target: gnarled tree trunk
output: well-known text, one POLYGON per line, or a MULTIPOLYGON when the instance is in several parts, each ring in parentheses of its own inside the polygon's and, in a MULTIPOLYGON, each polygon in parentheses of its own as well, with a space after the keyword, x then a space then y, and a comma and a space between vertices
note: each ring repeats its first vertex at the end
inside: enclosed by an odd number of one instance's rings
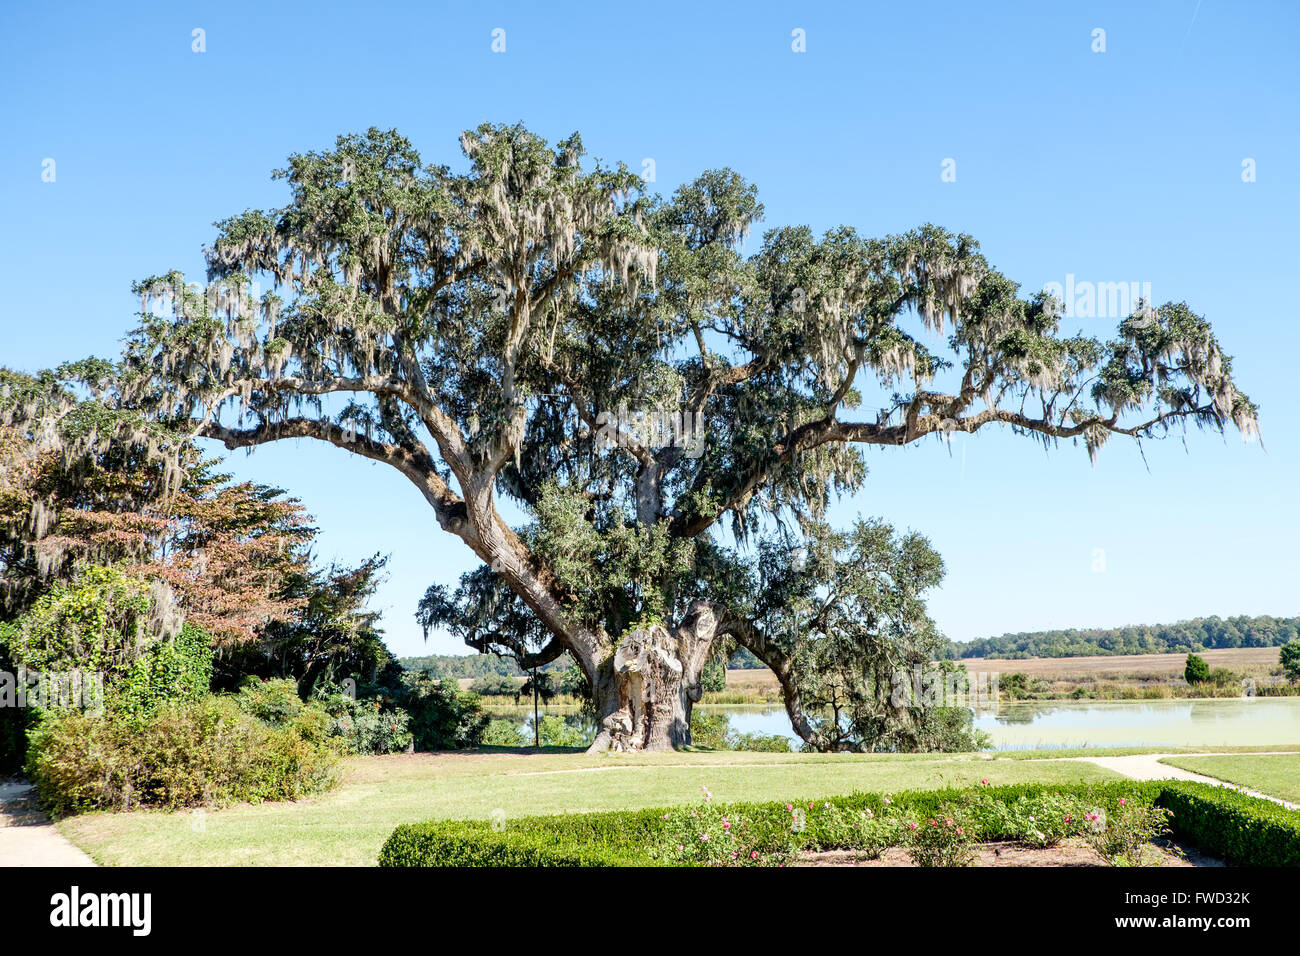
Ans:
POLYGON ((661 751, 689 745, 691 710, 702 694, 700 679, 717 629, 712 610, 698 603, 679 626, 670 631, 665 625, 653 624, 624 633, 609 656, 588 666, 598 719, 598 733, 589 751, 661 751))

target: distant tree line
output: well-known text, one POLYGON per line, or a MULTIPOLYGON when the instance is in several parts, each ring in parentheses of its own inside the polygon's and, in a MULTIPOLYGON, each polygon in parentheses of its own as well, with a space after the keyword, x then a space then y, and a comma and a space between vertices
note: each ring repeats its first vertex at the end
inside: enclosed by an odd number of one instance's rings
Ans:
MULTIPOLYGON (((1241 616, 1223 619, 1215 616, 1162 625, 1136 625, 1114 628, 1068 629, 1008 634, 965 642, 947 641, 938 655, 940 659, 987 657, 1008 659, 1196 652, 1211 649, 1280 646, 1300 638, 1300 617, 1241 616)), ((450 654, 400 658, 399 663, 408 670, 423 670, 436 677, 476 678, 488 675, 525 676, 513 659, 489 654, 471 655, 450 654)), ((726 662, 729 669, 756 669, 766 667, 749 650, 741 648, 726 662)), ((561 674, 572 664, 567 655, 540 669, 561 674)))
POLYGON ((949 641, 944 656, 950 659, 974 657, 1019 658, 1092 656, 1190 652, 1214 649, 1281 646, 1300 637, 1300 617, 1244 616, 1223 619, 1215 616, 1162 625, 1137 625, 1113 628, 1073 629, 1008 634, 961 643, 949 641))
MULTIPOLYGON (((527 676, 512 657, 493 654, 442 654, 398 658, 398 663, 406 670, 423 671, 436 678, 472 679, 495 675, 514 677, 527 676)), ((561 674, 574 663, 567 654, 539 668, 541 672, 561 674)))

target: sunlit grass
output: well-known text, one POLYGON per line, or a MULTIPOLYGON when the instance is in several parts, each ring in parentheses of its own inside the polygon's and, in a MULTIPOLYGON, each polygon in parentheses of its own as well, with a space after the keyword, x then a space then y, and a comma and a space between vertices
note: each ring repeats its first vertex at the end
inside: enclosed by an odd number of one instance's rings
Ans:
POLYGON ((589 755, 563 752, 524 753, 504 751, 499 753, 402 755, 352 758, 343 785, 328 794, 295 803, 244 805, 199 812, 96 813, 61 821, 60 830, 102 865, 372 865, 384 840, 397 824, 437 818, 485 818, 499 811, 509 816, 692 803, 706 784, 719 801, 811 798, 860 790, 887 791, 973 785, 986 777, 992 783, 1101 781, 1118 775, 1083 762, 991 754, 933 755, 781 754, 718 752, 589 755))
POLYGON ((1300 754, 1280 755, 1191 757, 1167 758, 1162 763, 1205 775, 1293 802, 1300 802, 1300 754))

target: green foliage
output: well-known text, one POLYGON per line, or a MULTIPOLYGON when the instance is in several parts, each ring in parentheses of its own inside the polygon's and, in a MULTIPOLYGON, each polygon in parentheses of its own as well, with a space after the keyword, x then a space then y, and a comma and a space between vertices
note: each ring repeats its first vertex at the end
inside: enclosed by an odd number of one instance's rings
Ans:
POLYGON ((1029 696, 1030 690, 1030 680, 1027 674, 1020 672, 1012 672, 998 675, 998 691, 1011 699, 1023 699, 1029 696))
POLYGON ((0 641, 15 664, 34 671, 51 672, 79 670, 104 673, 106 684, 131 673, 137 659, 159 640, 151 628, 166 610, 152 593, 148 583, 114 568, 87 566, 70 582, 58 582, 23 615, 11 623, 0 625, 0 641))
POLYGON ((330 716, 329 735, 339 739, 348 752, 358 754, 384 754, 404 751, 414 743, 409 729, 410 715, 403 709, 384 705, 384 700, 378 697, 356 698, 331 685, 317 685, 313 698, 330 716))
POLYGON ((298 695, 296 682, 286 679, 263 680, 250 676, 242 682, 237 694, 233 698, 237 706, 245 713, 262 722, 272 726, 283 726, 295 720, 308 706, 298 695))
POLYGON ((519 681, 509 676, 494 673, 485 675, 475 678, 467 689, 472 693, 484 696, 519 696, 521 692, 521 685, 519 681))
POLYGON ((664 824, 656 842, 647 848, 648 857, 667 865, 684 866, 762 866, 781 865, 788 857, 788 853, 769 850, 762 834, 763 828, 751 822, 745 814, 713 803, 706 788, 704 803, 693 807, 680 807, 663 813, 664 824))
POLYGON ((962 733, 960 715, 942 712, 945 698, 929 699, 912 686, 899 687, 896 675, 928 671, 941 640, 925 609, 924 594, 943 581, 943 561, 923 536, 913 533, 899 534, 884 521, 859 520, 849 531, 839 532, 820 522, 806 521, 804 539, 794 543, 778 539, 761 542, 755 614, 765 621, 765 632, 790 654, 802 703, 813 727, 807 746, 817 750, 864 749, 887 751, 970 750, 980 747, 976 736, 962 733))
POLYGON ((213 673, 213 650, 211 638, 200 627, 186 623, 174 640, 157 642, 149 653, 137 658, 128 674, 123 677, 116 689, 116 698, 120 706, 138 720, 146 720, 166 701, 194 701, 208 693, 213 673))
POLYGON ((525 745, 524 736, 521 729, 517 723, 511 720, 498 718, 490 720, 480 740, 481 746, 518 748, 525 745))
POLYGON ((913 752, 931 752, 958 753, 978 751, 989 747, 990 735, 974 728, 974 712, 967 707, 949 706, 931 706, 923 708, 913 708, 911 733, 897 749, 913 752))
POLYGON ((1091 811, 1076 796, 1049 791, 1038 791, 1022 794, 1011 799, 993 796, 984 792, 978 793, 967 810, 979 832, 1001 834, 1003 838, 1014 840, 1028 846, 1043 848, 1053 846, 1066 838, 1081 833, 1091 811))
POLYGON ((783 734, 763 734, 755 732, 733 732, 728 735, 727 741, 728 745, 727 749, 738 751, 777 753, 792 753, 791 740, 783 734))
POLYGON ((1185 666, 1184 677, 1189 684, 1198 684, 1208 681, 1210 677, 1210 670, 1205 660, 1196 654, 1188 654, 1185 666))
POLYGON ((146 806, 172 809, 233 802, 296 799, 325 789, 337 783, 337 752, 327 737, 328 718, 322 709, 304 707, 281 723, 267 723, 253 716, 246 702, 227 695, 163 704, 142 724, 111 708, 99 719, 73 711, 45 712, 32 732, 26 768, 46 809, 57 817, 93 810, 125 810, 146 806))
POLYGON ((922 867, 960 867, 972 865, 974 858, 970 834, 965 826, 950 817, 931 818, 923 823, 912 821, 908 826, 907 853, 914 863, 922 867))
MULTIPOLYGON (((58 581, 20 617, 0 627, 0 663, 7 672, 22 667, 33 673, 80 673, 85 688, 102 677, 103 704, 120 724, 141 728, 166 704, 193 704, 208 694, 213 668, 213 648, 210 636, 198 626, 188 623, 176 629, 171 618, 167 592, 118 569, 91 565, 81 568, 71 581, 58 581)), ((0 772, 19 772, 29 759, 29 740, 44 717, 35 711, 8 709, 0 717, 0 772)), ((83 692, 83 704, 90 703, 83 692)))
POLYGON ((701 678, 701 687, 704 692, 720 692, 725 690, 727 681, 726 676, 726 662, 711 660, 704 667, 701 678))
POLYGON ((16 708, 6 707, 0 709, 0 777, 18 775, 22 771, 26 757, 28 732, 33 716, 32 711, 26 708, 16 708))
POLYGON ((561 673, 558 686, 560 693, 577 698, 590 707, 592 691, 590 681, 585 672, 576 664, 572 664, 566 668, 561 673))
POLYGON ((1282 646, 1279 653, 1280 663, 1287 678, 1292 681, 1300 681, 1300 640, 1293 640, 1282 646))
POLYGON ((479 743, 490 719, 482 710, 479 697, 475 694, 461 691, 455 680, 448 678, 437 680, 422 672, 408 672, 402 675, 400 687, 396 690, 395 703, 410 715, 409 729, 416 749, 422 751, 447 750, 474 746, 479 743))
POLYGON ((626 865, 628 861, 614 850, 577 845, 548 835, 501 833, 485 828, 450 827, 441 823, 400 825, 383 845, 377 864, 382 867, 425 867, 429 866, 546 868, 559 867, 606 867, 626 865))
POLYGON ((1168 821, 1175 835, 1192 843, 1207 853, 1219 856, 1231 863, 1247 866, 1300 866, 1300 811, 1288 809, 1274 802, 1252 797, 1228 788, 1182 782, 1167 782, 1162 789, 1157 803, 1171 813, 1168 821))
POLYGON ((1164 807, 1121 801, 1121 805, 1109 814, 1099 811, 1086 815, 1090 825, 1084 830, 1084 837, 1096 852, 1111 864, 1117 866, 1141 866, 1148 855, 1151 843, 1167 835, 1171 831, 1167 821, 1171 812, 1164 807))
POLYGON ((593 733, 582 727, 578 722, 570 721, 559 715, 553 714, 543 714, 538 729, 538 737, 541 746, 571 748, 585 747, 590 744, 593 733))
POLYGON ((387 558, 376 554, 354 567, 332 564, 324 568, 299 568, 279 591, 282 599, 296 607, 294 614, 266 622, 253 639, 226 650, 219 661, 216 682, 217 689, 234 688, 247 676, 266 678, 294 677, 301 696, 310 698, 318 684, 333 685, 350 678, 364 684, 384 680, 386 670, 396 670, 395 660, 385 645, 378 624, 380 613, 367 605, 380 584, 387 558))
POLYGON ((878 815, 872 808, 845 806, 832 801, 809 802, 808 808, 790 806, 792 819, 799 822, 791 830, 802 835, 796 840, 803 849, 844 849, 860 851, 870 858, 877 858, 885 849, 904 843, 907 833, 904 823, 898 815, 890 815, 888 807, 883 807, 878 815))

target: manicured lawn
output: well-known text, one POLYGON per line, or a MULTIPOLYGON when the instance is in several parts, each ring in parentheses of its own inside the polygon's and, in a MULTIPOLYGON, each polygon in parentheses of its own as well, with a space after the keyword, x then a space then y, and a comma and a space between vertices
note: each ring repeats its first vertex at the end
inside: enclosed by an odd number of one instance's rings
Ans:
POLYGON ((397 824, 439 818, 487 818, 500 811, 508 816, 665 805, 696 801, 705 784, 719 801, 812 798, 861 790, 886 791, 972 785, 984 778, 995 784, 1036 781, 1054 783, 1114 780, 1119 775, 1084 762, 969 755, 774 754, 715 752, 588 756, 581 753, 501 753, 401 755, 351 758, 344 783, 329 794, 295 803, 270 803, 196 812, 95 813, 61 821, 59 829, 103 865, 374 865, 380 847, 397 824))
POLYGON ((1293 802, 1300 802, 1300 754, 1278 755, 1189 757, 1168 758, 1160 762, 1183 769, 1203 774, 1293 802))

